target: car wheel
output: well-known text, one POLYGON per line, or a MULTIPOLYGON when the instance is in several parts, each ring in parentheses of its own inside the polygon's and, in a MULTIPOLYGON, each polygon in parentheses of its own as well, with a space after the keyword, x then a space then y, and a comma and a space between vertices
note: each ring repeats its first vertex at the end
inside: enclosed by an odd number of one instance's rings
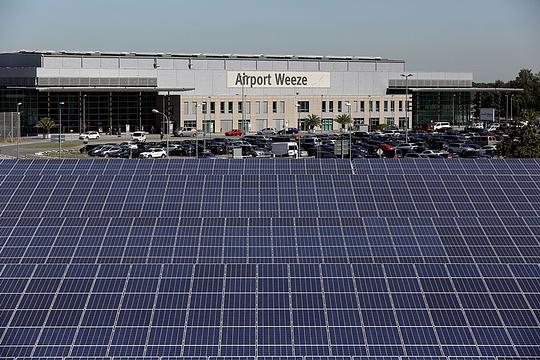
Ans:
POLYGON ((160 156, 162 157, 160 158, 165 158, 167 156, 164 154, 160 156))

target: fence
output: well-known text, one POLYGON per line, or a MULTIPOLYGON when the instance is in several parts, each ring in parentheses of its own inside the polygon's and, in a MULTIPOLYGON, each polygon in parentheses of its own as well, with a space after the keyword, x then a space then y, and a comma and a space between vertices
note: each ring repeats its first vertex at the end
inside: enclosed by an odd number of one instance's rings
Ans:
POLYGON ((20 135, 20 123, 19 118, 17 112, 0 112, 0 142, 15 142, 20 135))

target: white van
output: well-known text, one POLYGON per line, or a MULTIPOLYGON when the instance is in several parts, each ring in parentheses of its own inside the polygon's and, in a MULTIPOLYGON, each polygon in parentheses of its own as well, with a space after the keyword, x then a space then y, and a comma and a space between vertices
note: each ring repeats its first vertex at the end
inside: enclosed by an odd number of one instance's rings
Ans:
POLYGON ((298 144, 295 142, 278 142, 276 143, 272 143, 272 152, 274 156, 279 157, 297 157, 298 155, 298 144))
POLYGON ((436 122, 433 127, 434 131, 444 130, 451 129, 451 126, 449 122, 436 122))
POLYGON ((134 142, 138 142, 141 143, 146 142, 146 136, 145 132, 139 131, 135 132, 132 132, 131 137, 134 142))

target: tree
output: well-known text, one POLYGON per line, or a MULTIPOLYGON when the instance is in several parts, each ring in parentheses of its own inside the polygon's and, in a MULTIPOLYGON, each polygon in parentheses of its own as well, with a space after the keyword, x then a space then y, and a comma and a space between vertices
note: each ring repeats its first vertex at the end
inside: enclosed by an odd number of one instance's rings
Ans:
POLYGON ((341 124, 342 129, 344 129, 346 125, 351 123, 351 118, 349 114, 340 114, 333 120, 336 122, 340 124, 341 124))
POLYGON ((518 122, 517 122, 507 130, 508 137, 498 145, 498 154, 505 157, 514 158, 535 158, 540 157, 540 137, 537 132, 536 121, 538 114, 536 111, 528 109, 522 112, 520 118, 521 122, 526 122, 526 125, 522 125, 518 122))
POLYGON ((42 117, 44 118, 40 118, 40 119, 34 127, 39 128, 43 130, 43 136, 44 138, 48 138, 50 133, 51 128, 55 127, 56 125, 54 121, 51 118, 47 117, 42 117))
POLYGON ((315 127, 320 126, 321 122, 321 118, 318 116, 314 114, 309 114, 304 120, 305 125, 307 126, 309 130, 313 130, 315 127))

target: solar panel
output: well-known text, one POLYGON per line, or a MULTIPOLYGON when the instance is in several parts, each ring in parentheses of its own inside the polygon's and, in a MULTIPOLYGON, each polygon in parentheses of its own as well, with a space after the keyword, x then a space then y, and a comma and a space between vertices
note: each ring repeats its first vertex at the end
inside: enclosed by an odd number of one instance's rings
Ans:
POLYGON ((350 161, 329 159, 297 161, 292 159, 214 160, 72 160, 0 160, 0 351, 3 358, 147 358, 376 359, 531 359, 540 357, 540 206, 540 163, 536 160, 360 160, 350 161))

